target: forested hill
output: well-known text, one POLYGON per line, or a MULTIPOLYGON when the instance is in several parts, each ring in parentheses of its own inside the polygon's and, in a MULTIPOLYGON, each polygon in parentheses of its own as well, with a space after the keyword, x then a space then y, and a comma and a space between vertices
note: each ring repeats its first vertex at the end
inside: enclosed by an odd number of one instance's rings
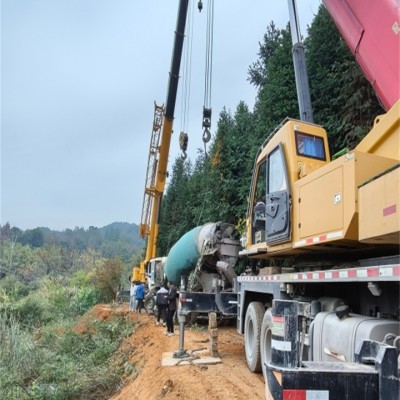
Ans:
POLYGON ((84 319, 86 326, 82 330, 78 318, 97 304, 114 302, 117 291, 130 286, 128 278, 137 259, 141 256, 143 243, 139 238, 137 225, 125 223, 113 223, 101 228, 96 227, 68 229, 61 232, 42 227, 24 231, 7 223, 0 230, 0 399, 94 399, 103 398, 110 393, 110 387, 120 386, 121 378, 126 373, 124 366, 116 367, 115 357, 122 339, 134 332, 134 326, 125 318, 108 319, 105 325, 99 326, 89 315, 84 319), (101 394, 97 388, 106 388, 101 394))
POLYGON ((8 223, 1 227, 1 239, 15 241, 23 245, 28 245, 33 248, 39 248, 48 245, 58 245, 73 250, 77 250, 84 251, 90 249, 96 250, 105 258, 109 258, 120 257, 123 261, 128 262, 134 253, 143 248, 144 242, 139 236, 139 229, 138 225, 124 222, 115 222, 100 228, 91 226, 87 229, 77 227, 60 231, 52 230, 46 227, 39 227, 34 229, 22 230, 17 227, 11 227, 8 223))

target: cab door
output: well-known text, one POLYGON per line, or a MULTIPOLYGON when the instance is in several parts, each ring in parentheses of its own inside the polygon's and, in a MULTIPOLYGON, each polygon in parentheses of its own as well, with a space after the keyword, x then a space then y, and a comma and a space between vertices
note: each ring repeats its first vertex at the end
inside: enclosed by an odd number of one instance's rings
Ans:
POLYGON ((287 169, 282 143, 280 144, 267 156, 267 180, 266 209, 265 213, 266 219, 265 223, 266 229, 265 233, 267 245, 270 245, 288 241, 291 237, 291 220, 290 216, 291 200, 287 169))

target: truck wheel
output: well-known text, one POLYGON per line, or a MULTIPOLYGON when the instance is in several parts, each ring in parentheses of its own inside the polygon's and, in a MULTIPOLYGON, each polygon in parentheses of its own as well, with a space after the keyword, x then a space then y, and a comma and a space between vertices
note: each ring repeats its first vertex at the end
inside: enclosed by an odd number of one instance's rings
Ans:
POLYGON ((265 312, 263 319, 261 328, 260 341, 261 366, 265 382, 267 380, 265 367, 265 363, 269 363, 271 359, 271 352, 272 330, 273 321, 272 318, 272 308, 268 308, 265 312))
POLYGON ((144 300, 144 307, 147 313, 150 314, 154 314, 155 304, 154 295, 151 293, 147 295, 144 300))
POLYGON ((245 338, 245 351, 246 359, 249 369, 253 372, 261 372, 260 341, 260 335, 262 322, 265 309, 264 305, 260 302, 251 302, 248 307, 245 318, 245 330, 244 334, 245 338))

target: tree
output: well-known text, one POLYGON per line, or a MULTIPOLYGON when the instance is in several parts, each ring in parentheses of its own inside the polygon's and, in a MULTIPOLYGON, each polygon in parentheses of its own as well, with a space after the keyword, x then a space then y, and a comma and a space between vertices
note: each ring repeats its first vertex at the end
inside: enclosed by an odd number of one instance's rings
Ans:
POLYGON ((9 275, 13 275, 22 283, 31 283, 36 277, 43 276, 43 271, 41 271, 36 259, 34 251, 30 246, 21 244, 14 241, 4 241, 0 248, 0 254, 1 276, 4 277, 9 275))
POLYGON ((276 51, 279 46, 279 41, 281 34, 281 30, 277 29, 273 20, 267 28, 267 31, 264 35, 264 43, 259 43, 260 49, 258 55, 259 59, 250 66, 248 72, 248 81, 252 84, 259 88, 263 86, 265 82, 267 75, 267 68, 269 60, 273 55, 276 51))
POLYGON ((225 110, 221 112, 215 139, 210 154, 210 159, 208 175, 212 178, 212 182, 209 186, 211 193, 211 199, 208 212, 213 221, 222 221, 234 224, 245 215, 246 207, 246 199, 249 189, 254 155, 255 151, 254 134, 256 127, 253 116, 248 107, 244 102, 240 102, 233 117, 225 110))
POLYGON ((187 231, 190 226, 192 218, 191 205, 188 201, 188 183, 191 172, 191 163, 179 157, 175 160, 172 169, 172 175, 164 197, 162 202, 161 211, 157 254, 161 256, 165 255, 182 234, 187 231))
POLYGON ((384 112, 379 103, 371 86, 364 76, 361 70, 343 39, 341 37, 325 8, 321 6, 308 31, 309 35, 305 42, 307 49, 307 62, 310 79, 311 93, 315 122, 324 126, 328 133, 332 154, 345 147, 353 148, 368 131, 375 117, 384 112))
POLYGON ((258 89, 254 112, 257 123, 256 136, 259 141, 259 145, 275 128, 280 123, 288 116, 298 119, 298 112, 295 79, 292 57, 292 46, 289 26, 285 29, 277 29, 272 21, 264 36, 264 41, 260 46, 259 57, 261 58, 249 68, 249 81, 255 85, 258 89))
POLYGON ((121 282, 121 274, 123 270, 123 266, 122 262, 117 258, 106 260, 101 266, 97 266, 95 271, 95 275, 93 279, 93 283, 96 288, 100 293, 100 301, 109 302, 115 299, 119 286, 121 282))
POLYGON ((26 244, 32 247, 33 248, 37 248, 42 247, 44 243, 44 239, 43 234, 40 228, 36 228, 32 230, 28 230, 24 231, 19 240, 21 244, 25 245, 26 244))
POLYGON ((4 226, 0 227, 0 243, 3 243, 0 247, 0 254, 1 258, 0 267, 0 279, 6 276, 12 270, 15 247, 17 242, 20 237, 22 232, 17 228, 11 228, 10 224, 7 222, 4 226))

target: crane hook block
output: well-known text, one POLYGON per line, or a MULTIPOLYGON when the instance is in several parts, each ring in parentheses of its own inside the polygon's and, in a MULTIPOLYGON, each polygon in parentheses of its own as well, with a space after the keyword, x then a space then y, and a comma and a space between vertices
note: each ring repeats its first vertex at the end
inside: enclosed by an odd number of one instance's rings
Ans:
POLYGON ((203 7, 203 4, 201 0, 199 0, 198 3, 198 8, 199 12, 201 12, 203 7))
POLYGON ((211 121, 212 109, 210 108, 203 107, 203 120, 202 127, 207 129, 211 127, 211 121))
POLYGON ((184 160, 186 160, 187 156, 187 155, 186 151, 182 151, 181 155, 181 159, 184 160))
POLYGON ((183 152, 186 152, 188 145, 188 134, 182 131, 180 134, 179 138, 179 142, 180 148, 183 152))
POLYGON ((203 133, 203 138, 202 138, 204 143, 208 143, 209 142, 211 138, 211 134, 208 128, 206 128, 203 133))

